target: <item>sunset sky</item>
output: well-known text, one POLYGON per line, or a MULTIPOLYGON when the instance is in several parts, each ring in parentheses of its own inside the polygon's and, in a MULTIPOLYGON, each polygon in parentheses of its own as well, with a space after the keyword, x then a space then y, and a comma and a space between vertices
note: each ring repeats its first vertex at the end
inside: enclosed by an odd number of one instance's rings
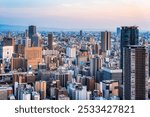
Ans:
POLYGON ((39 26, 58 28, 66 28, 70 29, 74 28, 79 29, 105 29, 112 30, 119 26, 130 25, 136 25, 140 27, 141 29, 145 30, 149 30, 150 28, 150 0, 0 0, 0 24, 26 25, 31 25, 31 24, 39 26))

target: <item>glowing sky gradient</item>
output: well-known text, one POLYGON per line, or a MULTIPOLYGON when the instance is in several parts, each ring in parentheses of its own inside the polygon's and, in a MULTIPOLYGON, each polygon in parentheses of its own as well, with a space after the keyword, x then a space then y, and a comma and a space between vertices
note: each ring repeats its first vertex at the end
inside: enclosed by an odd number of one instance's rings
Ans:
POLYGON ((136 25, 140 27, 141 29, 145 30, 149 30, 150 28, 150 0, 0 0, 0 24, 7 24, 24 25, 28 25, 33 24, 38 26, 42 26, 60 28, 68 28, 87 29, 85 28, 94 29, 106 29, 110 30, 114 29, 118 26, 129 25, 136 25))

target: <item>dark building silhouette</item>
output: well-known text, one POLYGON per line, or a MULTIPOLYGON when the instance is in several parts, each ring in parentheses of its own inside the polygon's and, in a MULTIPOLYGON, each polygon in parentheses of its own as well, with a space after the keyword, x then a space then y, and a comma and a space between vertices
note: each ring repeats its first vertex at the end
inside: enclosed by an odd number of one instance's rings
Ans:
POLYGON ((123 47, 127 46, 128 45, 138 45, 138 43, 139 31, 137 26, 133 26, 129 27, 130 26, 124 26, 123 28, 122 26, 121 33, 121 44, 120 42, 121 51, 120 66, 121 70, 123 67, 123 47))
POLYGON ((106 32, 101 32, 101 48, 103 52, 106 52, 107 50, 111 50, 111 32, 105 31, 106 32))
POLYGON ((116 30, 117 36, 120 36, 121 32, 121 28, 119 27, 118 26, 116 30))
POLYGON ((94 54, 98 54, 99 56, 100 51, 100 47, 99 43, 95 43, 97 44, 93 44, 92 47, 92 53, 94 54))
POLYGON ((124 99, 127 100, 143 100, 148 99, 148 87, 149 69, 149 63, 148 58, 149 60, 148 48, 147 48, 143 46, 131 45, 133 46, 126 46, 123 51, 124 62, 123 63, 123 74, 124 92, 124 99))
POLYGON ((51 50, 53 50, 53 44, 54 38, 53 40, 53 35, 54 34, 50 33, 48 35, 48 48, 51 50))
POLYGON ((83 36, 83 31, 81 29, 79 34, 80 38, 81 40, 83 36))
POLYGON ((30 27, 29 25, 29 38, 32 38, 33 35, 36 34, 36 26, 31 25, 30 27))
POLYGON ((31 27, 30 25, 28 31, 29 29, 29 37, 31 40, 31 46, 33 43, 33 35, 37 34, 36 33, 36 26, 31 25, 31 27))

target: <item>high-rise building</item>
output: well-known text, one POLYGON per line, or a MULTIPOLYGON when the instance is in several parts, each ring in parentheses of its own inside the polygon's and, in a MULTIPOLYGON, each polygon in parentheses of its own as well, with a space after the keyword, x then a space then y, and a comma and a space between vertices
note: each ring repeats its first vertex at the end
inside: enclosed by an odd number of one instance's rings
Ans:
POLYGON ((3 65, 4 64, 0 63, 0 74, 4 73, 3 72, 3 65))
POLYGON ((35 84, 35 91, 39 92, 40 94, 41 99, 45 99, 46 97, 46 81, 36 81, 35 84))
POLYGON ((12 55, 14 52, 14 48, 15 42, 13 38, 4 37, 2 43, 0 47, 0 58, 5 59, 11 59, 12 55))
POLYGON ((60 79, 60 85, 63 87, 67 87, 67 82, 72 80, 72 77, 70 73, 68 72, 61 72, 63 73, 60 72, 59 74, 59 72, 55 74, 55 78, 56 76, 59 81, 60 79))
POLYGON ((100 47, 99 43, 95 43, 97 44, 93 44, 92 47, 92 54, 98 54, 99 56, 100 51, 100 47))
POLYGON ((87 86, 83 86, 80 88, 76 87, 75 92, 75 100, 86 100, 87 96, 86 98, 87 88, 87 86))
POLYGON ((124 99, 127 100, 143 100, 148 99, 148 87, 149 69, 149 59, 148 48, 143 46, 133 45, 131 46, 126 46, 123 51, 123 75, 124 93, 124 99))
POLYGON ((111 32, 105 31, 106 32, 101 32, 101 48, 102 52, 106 52, 107 50, 111 50, 111 32))
POLYGON ((123 28, 122 26, 121 33, 121 41, 120 45, 121 49, 120 67, 122 70, 123 66, 123 47, 127 46, 128 45, 138 45, 138 43, 139 31, 137 26, 133 26, 129 27, 130 26, 124 26, 123 28))
POLYGON ((38 64, 42 62, 42 48, 40 47, 31 47, 29 48, 25 48, 25 59, 27 59, 27 66, 30 66, 31 64, 32 68, 33 69, 37 69, 38 65, 38 64))
POLYGON ((28 30, 29 32, 29 37, 31 40, 31 46, 33 43, 33 35, 37 34, 36 33, 36 26, 31 25, 31 27, 30 25, 28 30))
POLYGON ((48 35, 48 46, 49 50, 53 50, 53 44, 54 38, 53 40, 53 35, 54 34, 50 33, 48 35))
POLYGON ((15 41, 14 38, 12 38, 4 37, 3 40, 3 46, 14 46, 15 45, 15 41))
POLYGON ((13 52, 14 54, 14 46, 1 46, 0 49, 0 58, 5 59, 6 59, 10 60, 12 57, 13 52))
POLYGON ((102 89, 103 97, 107 99, 108 99, 113 96, 119 96, 119 85, 118 81, 112 80, 103 80, 102 85, 102 89))
POLYGON ((14 48, 14 53, 21 54, 19 55, 24 55, 24 47, 25 49, 24 45, 18 44, 20 45, 15 45, 14 48))
POLYGON ((10 38, 11 37, 11 33, 9 31, 7 37, 10 38))
POLYGON ((28 37, 26 37, 26 40, 25 47, 31 47, 31 39, 28 37))
POLYGON ((25 37, 29 37, 29 33, 28 30, 25 30, 25 37))
POLYGON ((26 73, 24 72, 16 72, 18 73, 14 73, 13 76, 13 83, 17 83, 16 82, 21 84, 22 83, 26 83, 26 78, 25 77, 26 73))
POLYGON ((34 34, 36 34, 36 26, 31 25, 31 27, 30 25, 28 30, 29 32, 29 38, 31 39, 34 34))
POLYGON ((98 72, 102 66, 102 58, 101 58, 98 56, 95 57, 90 60, 90 75, 95 77, 96 80, 97 78, 97 76, 98 72))
POLYGON ((41 35, 37 33, 36 35, 35 33, 32 37, 32 46, 35 47, 41 47, 41 35))
MULTIPOLYGON (((150 45, 148 46, 149 52, 149 78, 150 76, 150 45)), ((150 85, 149 84, 149 86, 150 86, 150 85)), ((150 89, 150 88, 149 87, 149 89, 150 89)))
POLYGON ((94 78, 89 76, 89 78, 87 75, 86 80, 87 91, 94 91, 95 87, 95 79, 94 78))
POLYGON ((119 27, 118 26, 116 30, 117 36, 120 36, 121 32, 121 28, 119 27))
POLYGON ((20 69, 21 71, 26 72, 27 70, 27 60, 23 58, 12 58, 11 61, 11 70, 16 70, 20 69))
POLYGON ((74 47, 67 47, 66 49, 66 53, 68 57, 75 58, 76 56, 76 48, 74 47))
POLYGON ((122 84, 122 69, 119 69, 107 68, 104 67, 102 70, 103 70, 103 80, 114 80, 119 81, 119 84, 122 84))
POLYGON ((81 31, 80 29, 80 36, 82 40, 83 33, 82 29, 81 31))

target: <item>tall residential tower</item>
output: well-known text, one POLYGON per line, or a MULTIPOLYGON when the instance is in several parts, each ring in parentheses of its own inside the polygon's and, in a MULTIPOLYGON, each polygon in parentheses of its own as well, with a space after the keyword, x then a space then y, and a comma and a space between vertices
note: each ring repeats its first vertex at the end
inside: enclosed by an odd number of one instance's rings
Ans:
POLYGON ((123 75, 124 93, 124 99, 127 100, 143 100, 148 99, 148 87, 149 69, 149 59, 148 48, 143 46, 131 45, 133 46, 126 46, 123 50, 123 75))
POLYGON ((53 44, 54 38, 53 40, 53 35, 54 34, 50 33, 48 35, 48 48, 51 50, 53 50, 53 44))
POLYGON ((121 51, 120 66, 121 70, 123 67, 123 48, 128 45, 138 45, 138 43, 139 31, 137 26, 133 26, 129 27, 130 26, 124 26, 123 28, 122 26, 121 33, 121 42, 120 43, 121 51))
POLYGON ((106 52, 107 50, 111 50, 111 32, 105 31, 106 32, 101 32, 101 48, 103 52, 106 52))

